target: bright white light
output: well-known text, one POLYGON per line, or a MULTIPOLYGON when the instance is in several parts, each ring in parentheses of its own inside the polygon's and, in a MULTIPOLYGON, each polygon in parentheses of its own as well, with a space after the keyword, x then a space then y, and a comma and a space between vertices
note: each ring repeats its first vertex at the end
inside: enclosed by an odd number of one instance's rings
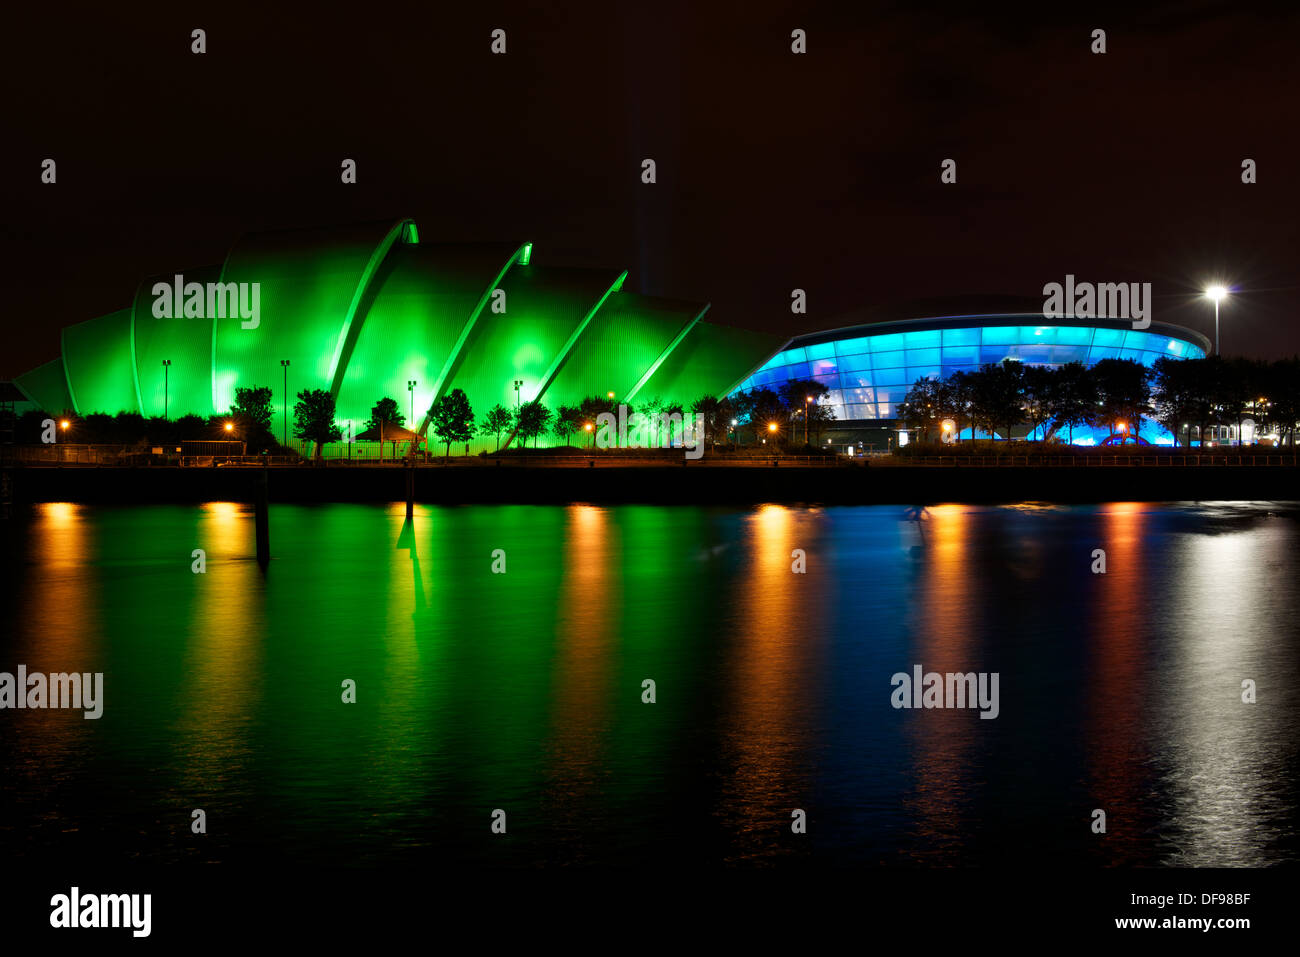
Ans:
POLYGON ((1223 285, 1213 285, 1205 290, 1205 296, 1217 302, 1222 300, 1228 294, 1228 290, 1223 285))

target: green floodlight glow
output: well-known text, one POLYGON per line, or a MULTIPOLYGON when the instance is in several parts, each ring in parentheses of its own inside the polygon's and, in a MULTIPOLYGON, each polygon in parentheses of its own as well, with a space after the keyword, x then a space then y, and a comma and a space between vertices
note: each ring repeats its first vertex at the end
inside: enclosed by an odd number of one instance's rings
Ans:
POLYGON ((335 396, 337 421, 361 421, 380 398, 408 391, 409 427, 425 431, 429 406, 453 387, 464 390, 479 417, 497 403, 512 409, 518 400, 542 397, 552 409, 597 395, 653 394, 685 404, 749 375, 780 343, 774 338, 701 323, 706 306, 624 292, 626 271, 539 267, 511 270, 531 263, 532 242, 511 246, 420 244, 415 222, 403 220, 248 235, 235 244, 224 263, 166 273, 199 284, 256 284, 261 305, 257 323, 232 315, 165 318, 154 315, 154 280, 144 280, 127 308, 61 330, 61 357, 15 378, 21 391, 48 411, 137 412, 146 416, 225 415, 238 387, 272 387, 277 416, 300 388, 325 388, 335 396), (518 378, 529 383, 531 394, 516 396, 511 384, 518 378), (284 364, 291 359, 294 376, 284 386, 284 364))

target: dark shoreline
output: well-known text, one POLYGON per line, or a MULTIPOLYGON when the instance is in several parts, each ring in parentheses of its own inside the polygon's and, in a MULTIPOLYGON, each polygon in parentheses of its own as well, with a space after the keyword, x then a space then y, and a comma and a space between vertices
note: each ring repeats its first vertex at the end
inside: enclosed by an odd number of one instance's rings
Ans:
MULTIPOLYGON (((874 467, 596 467, 502 467, 461 465, 414 470, 414 501, 418 504, 513 504, 618 503, 750 505, 764 503, 815 504, 934 504, 948 502, 991 504, 1023 502, 1091 503, 1118 501, 1300 500, 1300 469, 1294 466, 1186 468, 1107 466, 1074 469, 1026 466, 994 468, 874 467)), ((14 468, 7 470, 13 505, 62 501, 99 504, 150 504, 253 500, 262 468, 149 468, 14 468)), ((267 470, 270 503, 406 502, 406 470, 401 468, 313 468, 280 467, 267 470)))

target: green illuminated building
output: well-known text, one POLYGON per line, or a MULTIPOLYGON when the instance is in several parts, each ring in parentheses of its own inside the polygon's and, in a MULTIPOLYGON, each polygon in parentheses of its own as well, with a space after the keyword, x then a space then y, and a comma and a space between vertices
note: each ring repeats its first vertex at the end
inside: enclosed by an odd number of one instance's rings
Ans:
POLYGON ((336 397, 337 421, 361 424, 379 399, 393 396, 407 413, 411 399, 420 429, 432 403, 455 387, 464 390, 479 417, 495 404, 540 399, 551 408, 610 393, 629 404, 655 396, 687 406, 702 395, 724 396, 759 368, 782 344, 782 338, 705 323, 708 305, 648 297, 622 290, 626 272, 547 267, 534 262, 532 246, 430 244, 422 241, 413 220, 249 235, 234 246, 223 263, 144 280, 128 308, 63 329, 60 357, 16 378, 15 383, 35 406, 51 412, 138 412, 145 416, 217 415, 229 409, 237 387, 270 386, 278 420, 285 405, 283 360, 288 360, 289 403, 303 389, 327 389, 336 397), (178 282, 185 294, 168 316, 159 303, 178 282), (236 309, 242 291, 247 304, 256 283, 256 315, 250 318, 236 309), (205 291, 190 301, 190 283, 205 291))

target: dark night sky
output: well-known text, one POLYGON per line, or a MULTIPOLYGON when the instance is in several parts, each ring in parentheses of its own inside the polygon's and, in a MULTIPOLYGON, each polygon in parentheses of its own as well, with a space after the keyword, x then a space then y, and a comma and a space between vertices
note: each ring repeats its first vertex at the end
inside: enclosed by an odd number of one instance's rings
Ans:
POLYGON ((1300 351, 1300 283, 1295 276, 1300 180, 1300 12, 1293 3, 1261 12, 1230 3, 1064 8, 956 12, 913 4, 713 3, 676 6, 657 2, 632 5, 510 4, 316 6, 312 12, 238 11, 213 5, 124 6, 87 15, 47 2, 8 12, 4 39, 3 258, 8 276, 0 378, 58 356, 59 328, 126 306, 144 276, 218 262, 242 232, 413 215, 425 241, 535 241, 538 264, 628 267, 630 290, 713 302, 712 321, 790 335, 831 326, 849 309, 886 319, 959 310, 999 294, 1041 302, 1042 285, 1074 273, 1080 280, 1153 282, 1156 318, 1212 333, 1212 308, 1194 295, 1209 278, 1224 277, 1240 290, 1223 311, 1224 351, 1267 356, 1300 351), (809 315, 790 315, 790 289, 808 290, 809 315), (489 32, 508 30, 509 54, 489 55, 489 32), (339 184, 342 158, 358 160, 358 186, 339 184), (189 31, 207 29, 208 55, 191 56, 189 31), (808 55, 788 52, 792 28, 808 30, 808 55), (43 158, 58 160, 58 185, 39 184, 43 158), (939 183, 940 161, 957 159, 958 184, 939 183), (1089 53, 1092 28, 1108 30, 1108 53, 1089 53), (642 158, 658 161, 658 184, 640 184, 642 158), (1259 184, 1240 184, 1244 157, 1259 163, 1259 184))

